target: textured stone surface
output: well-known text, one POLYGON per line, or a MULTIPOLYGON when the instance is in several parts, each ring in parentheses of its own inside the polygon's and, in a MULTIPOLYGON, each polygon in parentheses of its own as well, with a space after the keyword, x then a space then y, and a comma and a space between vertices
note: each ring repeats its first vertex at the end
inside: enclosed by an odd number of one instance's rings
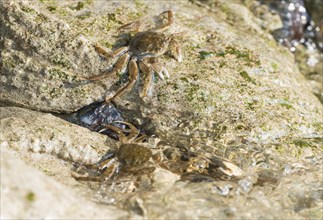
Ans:
MULTIPOLYGON (((260 31, 256 23, 252 23, 252 13, 239 4, 224 4, 222 12, 218 9, 219 15, 186 2, 178 2, 172 6, 175 16, 175 24, 167 33, 185 32, 182 40, 184 60, 180 64, 168 56, 163 56, 162 60, 171 74, 171 78, 164 81, 158 81, 151 97, 143 101, 138 95, 140 88, 136 87, 121 100, 117 100, 118 107, 126 112, 126 119, 133 122, 137 119, 143 123, 153 121, 148 127, 156 127, 157 134, 161 130, 172 130, 182 122, 191 121, 194 129, 200 126, 213 128, 219 125, 224 126, 234 134, 238 128, 240 133, 248 134, 253 139, 267 141, 297 133, 304 136, 315 135, 315 127, 322 112, 322 106, 311 94, 303 78, 294 64, 292 55, 287 49, 278 47, 270 35, 260 31), (201 16, 202 11, 209 16, 201 16)), ((145 21, 151 21, 149 25, 155 25, 153 18, 170 5, 166 2, 149 6, 144 2, 127 7, 122 3, 102 3, 95 1, 91 4, 84 4, 79 10, 73 9, 74 5, 60 4, 48 1, 41 5, 19 1, 11 3, 4 1, 1 6, 3 12, 2 21, 5 27, 2 31, 4 46, 2 51, 3 65, 1 73, 1 99, 3 103, 10 103, 24 106, 28 108, 56 112, 68 112, 82 107, 91 101, 103 99, 108 91, 117 89, 113 77, 97 82, 90 82, 80 79, 82 73, 88 76, 98 73, 103 65, 108 66, 93 49, 90 42, 98 42, 103 45, 114 48, 126 43, 124 38, 116 39, 116 29, 121 24, 141 18, 145 21), (59 68, 62 72, 51 75, 50 68, 59 68), (63 60, 52 60, 57 56, 63 60), (82 39, 92 39, 84 43, 82 39)))
POLYGON ((46 114, 16 107, 0 107, 0 117, 1 121, 0 130, 2 131, 0 137, 0 143, 2 147, 9 147, 20 152, 30 152, 44 154, 51 154, 56 156, 65 160, 88 164, 96 163, 104 152, 109 149, 109 143, 106 143, 106 138, 94 132, 89 131, 89 130, 72 124, 50 114, 46 114))
POLYGON ((39 110, 61 112, 74 110, 92 102, 94 97, 100 94, 93 84, 88 84, 82 79, 82 75, 91 75, 97 73, 100 67, 100 59, 94 50, 90 41, 81 34, 77 30, 73 30, 67 23, 49 14, 49 11, 38 7, 40 2, 36 1, 2 1, 0 5, 1 16, 0 19, 1 29, 0 34, 2 38, 1 53, 2 62, 1 69, 1 94, 1 102, 39 110), (76 97, 82 97, 81 100, 76 97))
MULTIPOLYGON (((289 1, 285 5, 279 2, 263 1, 246 1, 247 5, 254 13, 259 20, 257 21, 261 27, 274 35, 276 34, 276 38, 284 38, 283 32, 279 33, 281 29, 290 30, 296 27, 298 22, 296 18, 302 15, 294 16, 295 21, 285 14, 292 8, 287 5, 292 4, 301 4, 305 3, 305 7, 311 18, 311 25, 315 24, 316 30, 319 29, 316 37, 311 38, 309 34, 301 34, 296 38, 306 38, 305 42, 300 41, 295 39, 293 51, 294 49, 295 60, 299 67, 300 71, 305 77, 307 79, 312 91, 323 104, 323 51, 319 49, 318 45, 322 44, 322 28, 323 20, 318 17, 323 6, 319 1, 315 0, 311 1, 289 1)), ((288 31, 284 34, 292 34, 292 32, 288 31)))
POLYGON ((320 218, 322 205, 321 188, 323 180, 320 163, 322 152, 322 105, 311 92, 307 83, 295 64, 292 54, 286 49, 277 45, 272 36, 261 29, 250 11, 240 4, 223 2, 209 8, 187 1, 161 1, 156 4, 144 1, 125 2, 97 1, 72 2, 64 1, 15 1, 0 1, 1 49, 0 104, 7 107, 0 108, 0 147, 15 152, 20 159, 50 175, 65 185, 70 186, 89 200, 94 199, 100 203, 113 204, 128 211, 133 218, 141 216, 152 218, 199 218, 216 216, 238 218, 320 218), (175 25, 165 33, 184 32, 181 40, 184 62, 179 63, 167 54, 160 59, 171 74, 170 79, 155 81, 152 95, 143 100, 138 95, 142 88, 138 83, 131 92, 116 100, 116 104, 126 119, 148 134, 155 134, 168 148, 185 149, 204 155, 217 155, 229 159, 247 174, 239 181, 194 182, 177 181, 179 176, 158 167, 153 174, 151 182, 146 175, 141 177, 141 185, 135 185, 131 177, 108 184, 79 184, 68 174, 74 162, 90 164, 96 162, 105 151, 116 143, 101 135, 70 124, 50 114, 32 111, 28 109, 50 112, 71 112, 97 100, 101 100, 119 87, 117 75, 98 82, 87 82, 81 77, 96 74, 113 64, 114 60, 107 62, 101 59, 92 46, 92 42, 97 42, 110 50, 126 45, 131 35, 118 35, 117 28, 124 24, 140 19, 148 26, 154 26, 157 21, 156 16, 168 8, 175 12, 175 25), (8 107, 13 105, 26 108, 8 107))
POLYGON ((85 199, 71 190, 72 189, 59 183, 53 178, 43 174, 20 160, 11 153, 6 151, 1 148, 1 219, 31 219, 35 218, 48 219, 92 219, 121 218, 126 216, 126 212, 123 211, 111 206, 110 207, 99 205, 85 199))

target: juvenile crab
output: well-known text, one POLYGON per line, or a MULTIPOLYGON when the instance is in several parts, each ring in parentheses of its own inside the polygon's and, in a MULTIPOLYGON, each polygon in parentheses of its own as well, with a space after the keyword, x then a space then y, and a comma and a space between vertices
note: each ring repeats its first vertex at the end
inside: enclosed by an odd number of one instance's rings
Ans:
POLYGON ((127 92, 132 88, 138 79, 139 69, 144 73, 145 77, 142 94, 141 97, 146 97, 151 86, 155 72, 158 74, 159 78, 164 79, 164 75, 169 78, 169 74, 165 67, 159 62, 157 58, 163 55, 169 49, 172 55, 176 58, 178 62, 182 62, 181 50, 177 41, 175 38, 181 33, 177 33, 169 35, 165 35, 162 31, 169 27, 174 23, 173 12, 169 10, 162 13, 160 15, 167 14, 167 22, 161 26, 150 29, 146 31, 139 32, 141 24, 139 21, 130 23, 122 26, 119 30, 126 29, 134 29, 138 33, 130 40, 129 45, 117 49, 110 54, 110 53, 97 44, 95 46, 96 51, 107 59, 119 57, 113 68, 114 69, 86 78, 93 81, 102 79, 122 71, 128 64, 128 71, 129 75, 127 84, 122 87, 114 94, 106 97, 106 102, 113 101, 118 97, 127 92))
POLYGON ((163 160, 160 166, 164 168, 173 172, 181 175, 181 180, 200 181, 208 181, 233 179, 237 179, 243 176, 244 172, 237 166, 230 161, 222 157, 221 157, 207 153, 202 154, 196 153, 184 147, 180 149, 178 148, 166 148, 163 153, 167 158, 169 160, 163 160))
POLYGON ((106 125, 104 130, 107 129, 111 130, 117 133, 119 137, 120 144, 119 148, 115 151, 106 153, 98 163, 89 167, 86 167, 86 175, 78 174, 81 172, 73 172, 72 175, 76 180, 93 181, 99 181, 111 179, 117 174, 123 170, 128 172, 127 173, 144 171, 147 172, 153 171, 150 166, 145 166, 152 156, 152 151, 148 148, 140 144, 146 137, 145 135, 139 136, 139 132, 132 124, 125 122, 118 122, 118 123, 127 125, 130 129, 130 134, 126 136, 121 129, 115 126, 110 125, 106 125))

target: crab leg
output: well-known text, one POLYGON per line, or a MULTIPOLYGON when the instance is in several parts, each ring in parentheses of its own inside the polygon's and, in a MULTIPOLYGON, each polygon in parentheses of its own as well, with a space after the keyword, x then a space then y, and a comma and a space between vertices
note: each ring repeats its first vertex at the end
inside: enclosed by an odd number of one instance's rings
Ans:
MULTIPOLYGON (((182 62, 182 58, 181 47, 180 47, 178 42, 177 40, 173 38, 170 42, 169 44, 170 46, 170 52, 178 62, 182 62)), ((174 33, 172 37, 176 36, 174 33)), ((181 32, 180 34, 182 34, 181 32)))
POLYGON ((110 53, 108 52, 102 47, 97 43, 93 45, 96 51, 105 58, 106 58, 106 59, 110 57, 110 53))
POLYGON ((146 139, 147 137, 147 136, 143 134, 143 135, 137 138, 132 142, 136 143, 139 143, 146 139))
POLYGON ((138 136, 140 133, 138 129, 132 124, 127 122, 117 121, 115 122, 120 123, 127 125, 130 129, 130 134, 125 138, 127 138, 126 142, 132 142, 136 143, 141 142, 147 138, 146 134, 139 137, 138 136))
POLYGON ((134 22, 133 22, 123 25, 122 26, 118 28, 118 31, 122 32, 126 32, 130 31, 139 32, 142 26, 142 23, 140 21, 136 21, 134 22))
POLYGON ((129 51, 130 47, 129 49, 129 46, 125 46, 120 48, 119 48, 112 52, 110 56, 113 58, 117 57, 128 51, 129 51))
POLYGON ((83 175, 79 174, 75 172, 72 172, 71 174, 74 179, 78 181, 89 181, 98 182, 102 181, 102 178, 101 178, 97 176, 92 177, 87 174, 83 175))
POLYGON ((109 129, 117 133, 119 137, 120 142, 123 143, 134 142, 138 142, 146 138, 146 136, 142 136, 138 138, 136 137, 139 135, 139 131, 135 126, 130 123, 121 121, 116 121, 114 122, 119 123, 127 125, 130 129, 130 133, 127 137, 123 132, 128 130, 122 130, 119 128, 115 126, 111 125, 105 125, 105 128, 108 129, 109 129))
POLYGON ((126 53, 120 57, 116 63, 114 68, 112 70, 104 71, 103 73, 96 75, 88 77, 87 79, 90 80, 94 81, 102 79, 107 77, 122 70, 126 65, 127 64, 129 59, 130 59, 130 54, 126 53))
POLYGON ((93 45, 95 46, 94 47, 96 51, 106 59, 113 58, 117 57, 121 55, 129 50, 129 46, 125 46, 117 49, 111 53, 107 52, 107 50, 102 47, 97 43, 93 45))
POLYGON ((174 13, 170 10, 166 11, 165 11, 160 14, 161 15, 166 14, 166 12, 168 16, 168 20, 167 23, 164 24, 158 27, 151 29, 151 31, 163 30, 164 29, 170 26, 174 23, 173 14, 174 13))
POLYGON ((165 79, 164 75, 168 78, 170 78, 169 72, 167 70, 163 65, 157 62, 156 63, 152 63, 151 65, 153 69, 163 81, 164 77, 165 79))
MULTIPOLYGON (((99 169, 100 173, 99 175, 108 174, 110 174, 104 178, 106 179, 110 179, 113 176, 116 171, 117 173, 118 168, 114 166, 114 163, 116 163, 117 158, 112 158, 114 159, 107 159, 98 164, 97 168, 99 169)), ((98 176, 90 176, 87 174, 81 175, 83 174, 79 174, 76 172, 72 172, 72 176, 77 180, 80 181, 93 181, 100 182, 104 179, 102 177, 98 176)))
POLYGON ((137 80, 138 78, 138 66, 136 62, 137 62, 137 58, 134 57, 130 60, 129 65, 129 81, 127 84, 117 91, 117 93, 111 97, 107 96, 106 98, 106 102, 112 101, 126 92, 131 89, 137 80))
POLYGON ((117 133, 119 137, 119 139, 122 143, 125 139, 126 141, 126 137, 125 135, 120 128, 117 127, 112 125, 105 125, 105 128, 108 129, 109 129, 117 133))
POLYGON ((141 70, 146 76, 143 87, 143 91, 142 92, 141 97, 146 97, 153 84, 152 83, 154 75, 153 73, 154 73, 150 66, 149 66, 143 61, 139 61, 139 67, 141 70))
POLYGON ((126 122, 118 121, 116 122, 121 123, 127 125, 130 129, 130 133, 126 138, 128 139, 123 141, 125 142, 123 143, 129 142, 133 142, 135 139, 136 141, 136 139, 140 132, 139 131, 133 124, 126 122))
POLYGON ((114 159, 108 159, 101 162, 98 167, 100 170, 104 170, 103 169, 111 167, 113 164, 114 163, 116 162, 116 158, 112 158, 114 159))

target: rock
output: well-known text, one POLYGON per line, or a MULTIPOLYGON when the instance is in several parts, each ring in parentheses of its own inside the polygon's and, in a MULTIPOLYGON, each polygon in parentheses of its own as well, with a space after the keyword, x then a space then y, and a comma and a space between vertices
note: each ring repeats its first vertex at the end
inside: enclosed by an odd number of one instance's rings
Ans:
POLYGON ((64 218, 77 219, 116 218, 125 218, 127 213, 114 207, 95 204, 95 203, 85 199, 79 195, 69 187, 63 185, 54 180, 54 178, 47 176, 18 159, 18 158, 10 153, 5 151, 1 147, 1 219, 29 219, 33 218, 52 219, 64 218))
MULTIPOLYGON (((165 56, 161 58, 171 75, 170 79, 156 83, 153 95, 142 101, 138 95, 139 91, 135 88, 121 99, 116 101, 119 108, 125 112, 126 119, 133 122, 140 121, 145 128, 145 123, 153 121, 148 127, 161 136, 164 130, 174 131, 180 125, 196 133, 202 126, 208 136, 216 136, 220 127, 226 127, 226 136, 231 136, 237 132, 251 140, 268 142, 291 135, 315 136, 320 122, 316 120, 322 114, 322 106, 308 90, 307 85, 293 62, 293 55, 285 49, 277 46, 269 34, 262 36, 253 28, 257 23, 246 23, 246 17, 253 17, 243 6, 236 4, 224 4, 225 9, 220 15, 226 14, 227 22, 215 16, 213 11, 208 11, 190 4, 181 2, 172 5, 175 16, 175 25, 167 33, 185 32, 182 40, 184 59, 182 63, 178 63, 170 57, 165 56), (243 15, 239 14, 239 7, 243 7, 243 15), (200 16, 202 10, 209 16, 200 16), (229 25, 238 20, 234 28, 229 25), (199 25, 191 28, 198 21, 199 25), (191 125, 185 125, 188 120, 191 125)), ((112 77, 101 82, 90 82, 81 79, 83 73, 87 76, 97 74, 106 62, 100 61, 99 56, 90 44, 97 41, 102 45, 126 44, 123 39, 116 41, 115 34, 119 23, 125 23, 142 17, 141 11, 146 3, 126 7, 122 2, 118 4, 94 2, 76 10, 73 4, 67 5, 56 3, 38 4, 30 2, 16 1, 10 3, 4 1, 1 5, 2 14, 1 19, 4 26, 1 33, 4 44, 2 52, 3 62, 1 92, 1 102, 22 106, 32 109, 54 112, 70 112, 96 100, 102 100, 109 91, 116 89, 112 77), (50 74, 53 68, 65 72, 50 74), (99 30, 100 25, 104 25, 107 29, 99 30), (89 26, 92 20, 96 20, 96 24, 89 26), (58 56, 64 60, 53 59, 58 56), (102 5, 101 11, 95 10, 102 5), (100 13, 106 15, 99 18, 100 13)), ((152 4, 144 17, 151 20, 169 4, 152 4)))
POLYGON ((39 2, 35 1, 2 1, 0 5, 1 14, 0 19, 1 28, 0 32, 1 40, 1 58, 0 102, 44 111, 59 112, 73 111, 82 106, 89 104, 93 101, 93 97, 99 96, 104 90, 100 89, 93 84, 90 84, 82 77, 98 73, 102 65, 99 57, 93 48, 91 41, 88 39, 77 30, 73 30, 68 23, 48 13, 49 9, 44 9, 39 6, 39 2), (81 100, 76 97, 82 97, 81 100))
POLYGON ((159 168, 154 171, 154 174, 153 178, 154 184, 156 184, 158 188, 168 188, 168 187, 173 185, 175 182, 179 180, 179 176, 172 173, 172 172, 162 169, 159 168))
POLYGON ((5 107, 0 108, 0 140, 1 148, 14 151, 21 159, 43 171, 50 167, 48 172, 65 185, 75 187, 75 181, 68 174, 74 163, 94 164, 115 142, 103 136, 71 124, 45 112, 60 113, 72 112, 94 101, 102 100, 117 90, 123 82, 117 75, 97 82, 86 81, 84 77, 97 74, 113 65, 116 60, 102 60, 91 44, 97 42, 111 51, 127 44, 132 35, 117 33, 119 26, 141 19, 147 29, 162 21, 156 16, 168 9, 173 9, 175 24, 165 32, 169 34, 182 33, 179 39, 183 53, 183 62, 179 63, 168 54, 163 55, 160 59, 170 73, 170 79, 156 80, 150 96, 143 99, 138 95, 142 90, 142 79, 131 91, 114 102, 125 120, 134 124, 147 134, 153 134, 168 148, 177 149, 169 152, 179 152, 179 156, 175 154, 169 160, 180 158, 182 152, 191 152, 204 158, 223 157, 229 160, 249 177, 243 182, 212 179, 201 175, 191 181, 178 180, 178 175, 157 166, 153 184, 148 175, 138 177, 142 182, 142 189, 132 182, 137 176, 123 176, 124 182, 110 181, 95 185, 84 183, 80 190, 88 200, 93 198, 100 203, 113 204, 130 212, 130 217, 155 218, 198 218, 218 216, 236 218, 307 218, 312 210, 317 210, 322 199, 317 197, 317 191, 310 189, 303 191, 312 193, 310 204, 297 213, 286 199, 283 191, 275 189, 290 189, 290 200, 297 204, 302 200, 297 191, 304 185, 294 186, 292 180, 299 174, 305 179, 310 177, 319 182, 317 163, 321 161, 322 119, 323 109, 321 104, 311 92, 306 81, 295 64, 293 55, 285 48, 279 46, 270 35, 261 29, 250 11, 238 3, 215 2, 208 6, 192 1, 161 2, 152 5, 149 1, 120 2, 92 1, 69 2, 63 1, 27 1, 16 0, 0 2, 1 50, 0 104, 5 107), (91 186, 92 197, 84 192, 87 185, 91 186), (273 179, 267 178, 269 173, 279 174, 273 179), (36 163, 32 158, 40 158, 36 163))
POLYGON ((107 143, 105 137, 89 130, 72 124, 52 115, 15 107, 0 107, 0 117, 1 121, 0 130, 2 131, 0 137, 0 143, 1 147, 11 148, 21 153, 26 152, 30 152, 42 154, 50 154, 65 160, 86 164, 92 164, 98 161, 103 154, 114 144, 109 141, 107 143))
POLYGON ((258 22, 261 27, 268 30, 277 40, 294 52, 296 62, 301 72, 308 81, 313 93, 317 96, 319 100, 323 103, 323 74, 322 70, 323 62, 323 55, 322 28, 320 28, 323 24, 318 15, 322 9, 323 5, 315 0, 305 1, 299 0, 297 1, 286 1, 286 3, 266 1, 249 1, 248 7, 259 18, 258 22), (297 19, 302 16, 306 21, 297 19), (299 29, 299 33, 295 34, 295 29, 299 29), (308 34, 310 30, 312 34, 308 34))

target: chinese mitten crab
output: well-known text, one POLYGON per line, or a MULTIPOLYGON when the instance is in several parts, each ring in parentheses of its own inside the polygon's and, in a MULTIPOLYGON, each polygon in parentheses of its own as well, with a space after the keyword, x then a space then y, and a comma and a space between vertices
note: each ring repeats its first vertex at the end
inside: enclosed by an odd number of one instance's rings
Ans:
MULTIPOLYGON (((147 96, 155 73, 163 80, 164 76, 169 77, 168 71, 166 69, 157 59, 168 51, 176 58, 179 63, 182 59, 181 50, 177 41, 176 38, 181 33, 178 33, 167 35, 162 32, 174 23, 173 12, 169 10, 162 13, 160 15, 167 14, 167 22, 158 27, 139 32, 133 36, 128 45, 117 49, 110 54, 104 49, 98 45, 94 45, 99 54, 100 54, 107 59, 117 57, 118 59, 115 64, 113 69, 104 72, 100 74, 89 77, 86 79, 93 80, 99 80, 122 71, 128 64, 128 72, 129 76, 127 84, 118 89, 116 93, 106 97, 106 102, 112 101, 126 92, 132 89, 139 77, 139 68, 145 77, 141 98, 147 96)), ((140 22, 132 22, 121 27, 120 30, 125 29, 134 28, 139 31, 140 22)))
POLYGON ((120 144, 117 150, 106 153, 99 162, 89 167, 80 167, 82 168, 86 168, 85 175, 81 175, 79 171, 72 173, 73 177, 78 180, 93 181, 99 181, 108 180, 112 178, 117 174, 123 171, 126 171, 126 173, 147 172, 151 172, 155 169, 153 167, 149 167, 149 161, 152 157, 152 151, 141 143, 146 137, 145 135, 140 136, 140 132, 131 124, 126 122, 117 122, 126 125, 130 128, 129 134, 125 135, 123 131, 118 127, 111 125, 106 125, 104 130, 109 129, 118 134, 120 144))
POLYGON ((193 152, 188 149, 184 148, 182 153, 177 147, 172 147, 164 149, 157 146, 152 147, 144 141, 147 140, 147 136, 140 134, 140 131, 133 125, 127 122, 115 121, 122 127, 129 127, 125 129, 110 124, 102 125, 104 128, 99 131, 102 132, 109 130, 115 133, 119 140, 118 149, 109 150, 97 163, 90 165, 82 165, 77 167, 75 172, 72 172, 72 176, 77 180, 86 181, 99 181, 112 180, 122 174, 131 175, 135 175, 149 174, 154 172, 155 168, 160 167, 182 176, 182 180, 190 180, 195 181, 198 179, 214 180, 219 179, 234 179, 242 177, 244 173, 240 168, 228 160, 219 156, 207 154, 198 154, 193 152))

